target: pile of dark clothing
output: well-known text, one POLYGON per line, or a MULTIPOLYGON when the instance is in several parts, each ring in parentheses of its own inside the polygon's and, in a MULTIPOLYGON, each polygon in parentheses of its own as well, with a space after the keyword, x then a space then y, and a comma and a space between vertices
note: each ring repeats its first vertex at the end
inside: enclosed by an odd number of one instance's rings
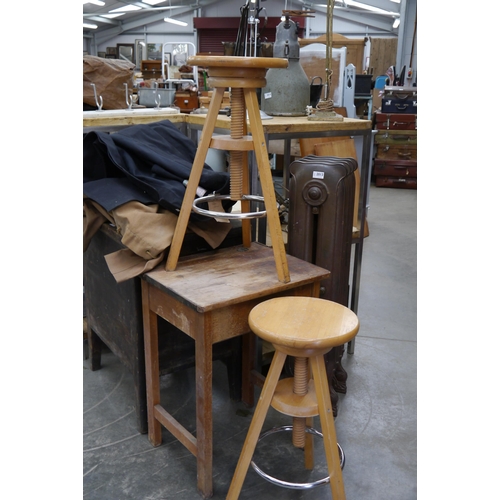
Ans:
MULTIPOLYGON (((102 223, 109 222, 115 225, 126 249, 106 257, 109 267, 118 282, 140 274, 153 268, 163 260, 165 251, 170 245, 180 209, 196 152, 196 145, 169 121, 165 120, 148 124, 131 126, 114 133, 93 131, 84 135, 83 144, 84 243, 84 252, 91 239, 102 223)), ((202 237, 214 248, 220 245, 230 230, 230 225, 192 212, 188 228, 202 237)), ((229 194, 229 173, 213 171, 209 165, 205 164, 199 185, 206 193, 229 194)), ((222 209, 229 212, 233 203, 224 200, 222 209)))

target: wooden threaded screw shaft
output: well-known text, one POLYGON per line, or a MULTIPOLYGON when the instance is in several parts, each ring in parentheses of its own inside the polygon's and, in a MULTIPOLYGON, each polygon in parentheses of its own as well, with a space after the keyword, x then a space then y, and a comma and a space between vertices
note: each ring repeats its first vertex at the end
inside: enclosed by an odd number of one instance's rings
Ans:
MULTIPOLYGON (((307 394, 309 377, 308 362, 307 358, 301 357, 296 357, 295 360, 294 369, 293 392, 299 396, 303 396, 307 394)), ((302 417, 293 417, 292 441, 294 446, 298 448, 305 448, 305 437, 306 419, 302 417)))
MULTIPOLYGON (((233 88, 231 94, 231 125, 230 130, 232 139, 239 139, 243 138, 244 132, 244 126, 246 118, 246 111, 243 90, 242 88, 233 88)), ((241 200, 243 193, 243 155, 247 153, 243 151, 230 151, 230 163, 229 167, 230 179, 230 196, 231 200, 241 200)))

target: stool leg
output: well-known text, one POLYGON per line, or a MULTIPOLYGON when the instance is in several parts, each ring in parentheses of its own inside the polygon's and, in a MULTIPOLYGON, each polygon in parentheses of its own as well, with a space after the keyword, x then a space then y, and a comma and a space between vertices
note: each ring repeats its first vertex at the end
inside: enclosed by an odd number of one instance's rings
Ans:
POLYGON ((195 157, 178 218, 168 256, 166 266, 166 271, 172 271, 176 269, 183 241, 192 209, 192 205, 195 198, 197 188, 200 180, 207 154, 211 141, 224 91, 224 88, 216 88, 211 101, 195 157))
MULTIPOLYGON (((304 458, 304 463, 305 469, 310 470, 314 469, 314 446, 313 437, 310 433, 306 433, 305 439, 304 458)), ((306 427, 313 428, 313 417, 306 417, 306 427)))
POLYGON ((337 439, 330 396, 329 386, 327 378, 323 355, 310 357, 310 360, 314 381, 318 403, 318 408, 321 424, 328 468, 330 479, 330 484, 333 500, 345 500, 345 494, 341 467, 337 444, 337 439))
POLYGON ((272 246, 277 269, 278 278, 280 282, 289 283, 290 277, 283 239, 282 230, 276 203, 276 199, 268 155, 256 93, 254 89, 245 88, 244 92, 254 146, 254 150, 261 182, 261 186, 267 214, 267 218, 272 246))
POLYGON ((253 416, 233 478, 227 495, 226 500, 237 500, 241 491, 258 439, 280 376, 287 355, 277 350, 274 356, 253 416))

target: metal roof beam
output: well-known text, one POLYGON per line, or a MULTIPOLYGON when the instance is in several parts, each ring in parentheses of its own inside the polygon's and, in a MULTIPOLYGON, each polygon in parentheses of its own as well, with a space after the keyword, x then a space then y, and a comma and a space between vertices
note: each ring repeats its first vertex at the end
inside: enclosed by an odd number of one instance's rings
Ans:
MULTIPOLYGON (((157 12, 154 14, 146 14, 146 8, 145 10, 145 15, 141 17, 137 17, 127 22, 119 22, 119 25, 112 28, 102 30, 95 32, 96 43, 100 44, 109 39, 140 27, 162 21, 166 15, 165 10, 170 10, 164 7, 162 8, 152 8, 147 10, 157 12)), ((172 6, 172 11, 175 11, 175 15, 190 13, 201 7, 197 4, 192 4, 194 5, 183 7, 176 7, 172 6)), ((204 7, 220 0, 208 0, 203 3, 204 7)), ((134 2, 125 2, 129 4, 134 2)))
MULTIPOLYGON (((395 17, 388 13, 386 14, 379 14, 367 11, 346 7, 341 7, 335 6, 333 10, 333 21, 335 26, 335 19, 339 19, 358 24, 365 27, 367 26, 379 30, 394 33, 392 26, 395 17)), ((325 8, 307 1, 299 0, 300 4, 309 9, 313 9, 325 15, 326 17, 326 10, 325 8)))
POLYGON ((84 15, 84 22, 87 21, 93 21, 111 25, 116 26, 120 24, 118 20, 112 19, 102 17, 96 14, 86 14, 88 15, 84 15))

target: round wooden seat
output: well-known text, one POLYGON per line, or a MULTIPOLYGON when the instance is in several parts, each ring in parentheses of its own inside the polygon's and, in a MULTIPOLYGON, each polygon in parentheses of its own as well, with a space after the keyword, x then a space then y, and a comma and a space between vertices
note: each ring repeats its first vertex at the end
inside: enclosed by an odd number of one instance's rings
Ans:
POLYGON ((253 332, 261 338, 273 344, 277 349, 284 350, 288 353, 293 349, 293 356, 308 356, 320 350, 326 352, 332 348, 349 342, 357 333, 359 329, 359 321, 355 313, 343 305, 327 300, 318 298, 290 296, 271 299, 260 304, 253 308, 249 316, 249 325, 253 332))
POLYGON ((271 68, 286 68, 288 65, 288 60, 284 58, 253 57, 235 56, 211 56, 195 55, 189 57, 187 63, 191 65, 195 65, 209 68, 218 68, 225 67, 233 70, 239 68, 246 68, 250 69, 255 68, 262 68, 266 69, 271 68))

